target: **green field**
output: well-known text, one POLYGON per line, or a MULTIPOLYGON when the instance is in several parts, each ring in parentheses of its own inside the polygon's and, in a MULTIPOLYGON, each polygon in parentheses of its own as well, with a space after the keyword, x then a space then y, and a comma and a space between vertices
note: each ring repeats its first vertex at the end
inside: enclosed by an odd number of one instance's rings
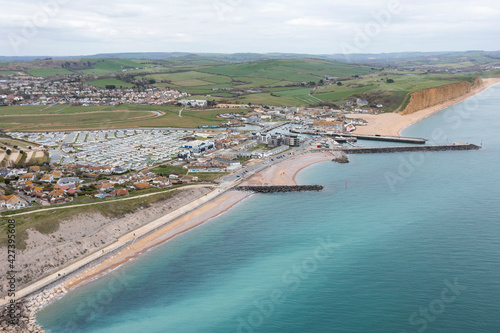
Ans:
POLYGON ((72 74, 74 73, 66 69, 60 68, 50 68, 44 69, 46 68, 42 68, 40 69, 28 69, 27 72, 31 75, 39 77, 45 77, 49 76, 60 75, 72 74))
POLYGON ((318 82, 323 79, 325 75, 341 77, 345 76, 358 75, 374 71, 367 67, 322 60, 310 59, 299 59, 297 60, 269 60, 247 63, 229 64, 201 67, 186 71, 181 71, 174 73, 161 73, 143 76, 143 78, 156 80, 157 86, 174 88, 191 94, 200 96, 209 95, 215 97, 229 98, 230 101, 246 101, 256 103, 271 103, 275 105, 290 105, 307 106, 317 104, 318 100, 307 95, 311 89, 305 89, 300 86, 300 82, 318 82), (274 93, 278 96, 271 96, 266 92, 254 94, 237 94, 230 91, 214 91, 213 88, 230 88, 236 91, 248 89, 263 89, 274 93))
MULTIPOLYGON (((226 112, 220 109, 212 110, 183 110, 182 117, 178 117, 181 107, 171 106, 128 105, 112 106, 92 106, 86 107, 80 106, 56 105, 39 112, 42 106, 12 106, 0 108, 0 122, 6 130, 16 131, 31 130, 29 131, 91 129, 137 127, 171 127, 194 128, 204 125, 215 125, 227 122, 226 120, 215 118, 219 114, 226 112), (149 111, 159 111, 163 114, 159 116, 149 111)), ((249 111, 243 108, 240 112, 244 113, 249 111)))
MULTIPOLYGON (((385 70, 381 67, 372 67, 319 59, 278 59, 231 63, 216 59, 187 55, 183 57, 161 60, 123 59, 80 59, 81 63, 95 67, 91 69, 77 70, 75 72, 106 76, 96 80, 92 77, 86 77, 87 83, 103 88, 107 85, 114 85, 118 87, 133 87, 133 84, 114 78, 109 78, 109 73, 128 76, 125 80, 129 82, 132 75, 134 79, 155 80, 154 86, 171 88, 192 94, 194 98, 230 102, 293 106, 316 106, 324 102, 339 104, 358 98, 365 98, 372 103, 379 103, 384 105, 383 111, 394 111, 403 103, 405 96, 416 91, 466 80, 472 83, 475 73, 444 73, 428 74, 421 70, 409 69, 385 70), (328 84, 325 76, 338 77, 342 85, 328 84), (318 86, 312 96, 308 96, 314 85, 318 86), (394 83, 388 83, 386 79, 392 79, 394 83)), ((468 68, 471 63, 488 63, 488 57, 480 52, 466 52, 460 55, 445 55, 432 58, 402 59, 393 61, 403 64, 423 65, 437 69, 446 68, 457 69, 468 68)), ((186 113, 185 117, 179 118, 171 108, 167 107, 164 115, 154 120, 163 126, 195 127, 201 125, 210 125, 220 123, 210 112, 203 115, 186 113)), ((76 112, 105 111, 114 111, 118 109, 102 107, 98 108, 77 109, 62 104, 51 107, 39 106, 15 109, 21 114, 71 114, 76 112)), ((47 75, 55 73, 71 73, 65 69, 30 69, 26 67, 25 71, 47 75)), ((151 126, 151 120, 136 120, 140 126, 151 126)), ((10 111, 0 107, 0 115, 8 115, 10 111)), ((126 106, 125 110, 144 110, 130 106, 126 106)), ((47 63, 44 66, 56 66, 58 62, 47 63)), ((493 71, 482 75, 498 75, 493 71)), ((41 65, 40 62, 33 62, 30 66, 41 65)), ((54 126, 63 125, 58 122, 54 126)))
POLYGON ((152 169, 151 170, 151 171, 160 175, 167 176, 167 177, 172 173, 184 174, 185 176, 187 173, 187 169, 182 168, 182 167, 166 165, 160 165, 162 166, 152 169))
POLYGON ((95 126, 99 128, 111 124, 131 121, 146 118, 150 118, 154 116, 151 112, 145 111, 124 111, 118 112, 114 111, 100 111, 81 113, 57 114, 48 114, 38 115, 34 114, 28 115, 22 115, 0 116, 0 121, 4 129, 13 130, 38 130, 49 129, 54 127, 63 128, 77 124, 91 126, 95 126))
POLYGON ((446 74, 427 74, 411 72, 376 72, 357 78, 343 81, 342 87, 335 84, 320 87, 315 91, 314 96, 326 102, 340 103, 360 97, 366 99, 372 103, 377 104, 379 103, 384 105, 383 111, 395 111, 403 102, 405 96, 413 92, 430 88, 437 87, 462 81, 473 82, 473 76, 446 74), (394 83, 387 83, 387 79, 392 79, 394 83))
POLYGON ((16 75, 20 72, 18 71, 12 71, 4 70, 0 70, 0 75, 16 75))
POLYGON ((82 59, 91 63, 94 68, 90 69, 81 70, 77 72, 88 74, 104 75, 106 74, 118 72, 122 72, 125 70, 134 70, 137 68, 148 68, 154 66, 145 60, 118 59, 82 59))
POLYGON ((125 87, 133 87, 136 85, 121 80, 115 79, 101 79, 95 81, 85 82, 88 84, 102 88, 106 88, 107 85, 115 85, 116 88, 125 87))

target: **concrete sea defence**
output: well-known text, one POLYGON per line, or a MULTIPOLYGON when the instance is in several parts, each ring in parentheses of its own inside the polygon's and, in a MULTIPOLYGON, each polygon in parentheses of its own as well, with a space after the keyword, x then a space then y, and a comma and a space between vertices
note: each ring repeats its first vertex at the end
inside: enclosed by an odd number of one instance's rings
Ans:
POLYGON ((477 150, 482 147, 472 144, 466 143, 453 143, 455 144, 443 145, 430 145, 408 146, 379 147, 368 147, 364 148, 356 147, 343 147, 342 149, 345 153, 352 154, 377 153, 385 153, 404 152, 427 151, 447 151, 470 150, 477 150))
POLYGON ((439 87, 426 89, 412 93, 408 104, 401 113, 401 115, 407 115, 452 99, 459 97, 468 93, 472 90, 481 86, 484 82, 477 76, 473 85, 466 81, 460 82, 439 87))
POLYGON ((262 193, 290 192, 313 191, 319 191, 323 189, 323 186, 319 185, 295 185, 287 186, 283 185, 281 186, 240 186, 236 187, 236 190, 244 191, 248 191, 262 193))

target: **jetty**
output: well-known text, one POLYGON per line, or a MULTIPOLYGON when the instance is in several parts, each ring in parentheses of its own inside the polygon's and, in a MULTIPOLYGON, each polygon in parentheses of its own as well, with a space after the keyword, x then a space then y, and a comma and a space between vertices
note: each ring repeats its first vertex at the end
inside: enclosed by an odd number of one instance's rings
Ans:
POLYGON ((410 137, 391 136, 369 135, 349 133, 342 133, 338 132, 313 129, 294 128, 290 128, 289 131, 293 133, 302 134, 315 135, 319 136, 323 135, 333 137, 339 137, 350 138, 354 140, 360 139, 367 140, 381 141, 398 142, 404 143, 423 144, 427 143, 427 139, 410 137))
POLYGON ((458 142, 453 144, 439 145, 430 145, 408 146, 402 146, 380 147, 342 147, 341 150, 346 153, 351 154, 381 153, 409 152, 424 151, 452 151, 473 150, 477 150, 482 147, 472 144, 458 142))
POLYGON ((323 186, 319 185, 283 185, 279 186, 239 186, 234 189, 241 191, 246 191, 262 193, 290 192, 314 191, 319 191, 323 189, 323 186))
POLYGON ((419 138, 408 137, 392 136, 369 135, 368 135, 349 133, 341 133, 343 134, 338 134, 336 135, 341 135, 345 137, 349 137, 366 140, 382 141, 397 142, 405 143, 424 144, 426 143, 427 139, 419 138))

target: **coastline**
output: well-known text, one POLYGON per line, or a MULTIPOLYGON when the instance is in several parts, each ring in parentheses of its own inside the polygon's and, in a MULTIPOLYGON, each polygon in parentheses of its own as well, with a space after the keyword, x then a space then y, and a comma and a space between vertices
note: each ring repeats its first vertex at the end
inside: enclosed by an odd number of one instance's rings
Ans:
POLYGON ((367 114, 350 114, 346 116, 352 119, 354 118, 363 119, 369 123, 365 126, 356 126, 355 134, 395 136, 400 136, 400 132, 405 128, 425 118, 442 110, 477 94, 489 87, 500 82, 500 78, 485 78, 481 86, 473 90, 466 94, 448 101, 423 109, 408 115, 401 115, 397 113, 386 113, 377 115, 367 114))
MULTIPOLYGON (((100 253, 95 253, 74 263, 63 270, 52 274, 62 276, 67 275, 66 279, 59 282, 50 282, 45 284, 43 280, 27 287, 34 290, 27 292, 25 297, 21 296, 22 302, 29 310, 29 322, 35 324, 35 317, 37 312, 52 302, 62 297, 70 290, 94 280, 112 271, 169 240, 203 224, 222 214, 252 195, 252 193, 238 191, 229 189, 226 193, 222 189, 217 189, 194 201, 141 227, 133 232, 124 235, 100 253), (82 261, 88 261, 88 268, 78 268, 82 261), (107 253, 113 253, 106 258, 107 253), (34 287, 38 283, 38 288, 34 287)), ((313 164, 325 161, 331 161, 334 157, 333 153, 317 152, 298 155, 272 165, 258 173, 254 174, 239 185, 296 185, 295 176, 305 168, 313 164)), ((42 331, 38 326, 37 331, 42 331)))
MULTIPOLYGON (((222 214, 243 201, 253 194, 234 190, 229 190, 212 200, 195 208, 187 214, 171 222, 150 234, 128 246, 124 249, 110 257, 92 266, 60 284, 64 289, 68 290, 93 280, 122 265, 148 251, 166 242, 171 239, 197 227, 222 214)), ((239 185, 296 185, 295 177, 303 169, 313 164, 333 159, 331 153, 312 153, 310 154, 303 154, 270 166, 259 173, 254 174, 247 180, 239 185), (285 169, 288 173, 284 172, 285 169)))
MULTIPOLYGON (((120 242, 126 248, 114 247, 119 251, 106 258, 102 259, 105 253, 95 255, 102 260, 85 269, 78 269, 74 276, 68 278, 54 287, 38 293, 34 296, 27 299, 33 309, 33 320, 36 312, 51 302, 65 294, 68 290, 91 281, 111 271, 155 247, 204 223, 225 212, 251 195, 252 194, 230 190, 224 193, 220 190, 216 190, 209 193, 204 200, 196 200, 176 210, 177 216, 172 218, 172 214, 168 214, 146 225, 147 229, 142 232, 135 231, 143 238, 136 238, 130 233, 119 238, 120 242), (183 213, 179 213, 182 209, 183 213)), ((454 99, 419 111, 409 115, 403 116, 398 114, 366 115, 350 115, 358 118, 372 118, 368 125, 358 127, 356 132, 362 134, 398 135, 402 129, 456 103, 473 96, 494 84, 500 82, 500 78, 484 79, 483 85, 467 94, 454 99), (376 122, 374 117, 378 117, 376 122)), ((240 185, 295 185, 296 175, 303 169, 313 164, 332 159, 332 153, 315 153, 298 155, 270 166, 245 181, 240 185)))

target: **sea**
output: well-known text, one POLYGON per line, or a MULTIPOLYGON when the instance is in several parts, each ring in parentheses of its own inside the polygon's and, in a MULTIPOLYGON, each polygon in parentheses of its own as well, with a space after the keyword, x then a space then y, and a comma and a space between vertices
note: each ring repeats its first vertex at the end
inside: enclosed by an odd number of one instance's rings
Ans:
POLYGON ((427 138, 429 144, 467 142, 482 146, 481 150, 357 155, 349 156, 350 164, 323 162, 304 169, 298 175, 298 184, 322 184, 324 191, 312 192, 253 195, 226 212, 195 229, 161 245, 110 273, 70 292, 38 313, 37 322, 48 332, 122 333, 129 332, 215 333, 226 332, 310 333, 333 332, 396 332, 499 333, 500 327, 500 83, 470 98, 443 110, 403 130, 402 135, 427 138))

